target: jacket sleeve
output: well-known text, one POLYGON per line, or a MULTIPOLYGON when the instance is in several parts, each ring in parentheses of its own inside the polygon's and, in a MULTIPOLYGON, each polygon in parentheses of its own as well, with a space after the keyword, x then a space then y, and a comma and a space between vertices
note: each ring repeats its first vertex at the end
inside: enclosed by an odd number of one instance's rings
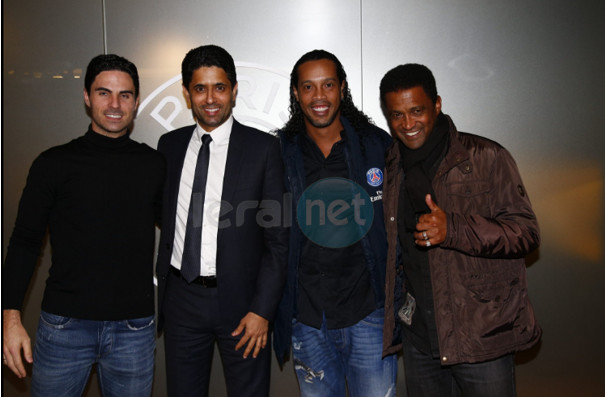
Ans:
MULTIPOLYGON (((282 218, 278 225, 267 224, 263 228, 263 236, 264 244, 261 264, 257 279, 256 292, 250 306, 251 311, 271 321, 273 320, 282 295, 286 279, 289 229, 282 218)), ((286 199, 283 173, 284 167, 281 157, 279 139, 272 139, 272 144, 267 152, 263 185, 263 199, 260 204, 259 216, 262 212, 271 213, 277 210, 282 214, 286 199)))
POLYGON ((446 203, 456 202, 454 206, 445 210, 447 215, 447 235, 440 247, 454 249, 473 256, 508 259, 524 257, 540 245, 540 237, 538 223, 517 167, 514 160, 508 151, 500 147, 493 155, 493 160, 475 162, 475 166, 486 166, 492 168, 486 180, 476 181, 475 186, 469 188, 476 189, 477 194, 470 197, 455 198, 457 192, 447 191, 446 203))
POLYGON ((167 146, 166 139, 166 135, 162 135, 158 141, 157 150, 162 156, 164 161, 164 168, 163 183, 162 188, 160 192, 158 200, 156 201, 157 205, 156 210, 156 223, 161 230, 163 222, 162 222, 164 211, 164 201, 166 200, 164 186, 167 182, 168 173, 167 154, 166 156, 167 151, 166 146, 167 146))

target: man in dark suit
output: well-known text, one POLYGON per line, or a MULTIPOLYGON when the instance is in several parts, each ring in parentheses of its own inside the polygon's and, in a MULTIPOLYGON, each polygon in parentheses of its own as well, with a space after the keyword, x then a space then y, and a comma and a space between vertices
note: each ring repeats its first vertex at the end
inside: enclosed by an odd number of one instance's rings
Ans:
POLYGON ((158 149, 166 157, 168 170, 163 202, 162 229, 157 266, 159 289, 159 329, 164 331, 168 390, 170 396, 207 396, 214 343, 218 342, 229 396, 268 396, 270 372, 270 344, 269 323, 273 317, 282 294, 285 278, 288 231, 282 221, 284 191, 283 170, 278 140, 270 135, 238 123, 232 116, 237 90, 236 72, 232 57, 222 48, 212 45, 192 49, 182 62, 183 93, 190 104, 196 124, 167 133, 160 138, 158 149))

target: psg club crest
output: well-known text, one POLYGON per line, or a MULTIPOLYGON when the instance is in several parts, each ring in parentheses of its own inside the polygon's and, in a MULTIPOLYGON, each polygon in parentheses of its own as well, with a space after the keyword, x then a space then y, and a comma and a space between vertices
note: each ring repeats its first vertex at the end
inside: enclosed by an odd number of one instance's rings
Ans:
POLYGON ((366 175, 367 179, 367 183, 371 186, 376 187, 381 185, 383 181, 383 174, 380 168, 372 168, 367 171, 366 175))

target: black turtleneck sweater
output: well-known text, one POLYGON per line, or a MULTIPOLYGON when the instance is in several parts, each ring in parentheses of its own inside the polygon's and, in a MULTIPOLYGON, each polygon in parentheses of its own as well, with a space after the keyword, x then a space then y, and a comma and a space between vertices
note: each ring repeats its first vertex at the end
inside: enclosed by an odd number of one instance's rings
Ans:
POLYGON ((48 227, 52 252, 52 260, 41 309, 50 313, 82 319, 111 321, 144 317, 154 314, 153 264, 155 224, 160 212, 161 194, 165 171, 165 162, 160 154, 146 145, 131 140, 128 135, 118 138, 109 138, 96 133, 89 129, 84 136, 43 152, 32 164, 21 200, 15 226, 8 249, 2 276, 2 309, 20 309, 41 250, 43 240, 48 227))

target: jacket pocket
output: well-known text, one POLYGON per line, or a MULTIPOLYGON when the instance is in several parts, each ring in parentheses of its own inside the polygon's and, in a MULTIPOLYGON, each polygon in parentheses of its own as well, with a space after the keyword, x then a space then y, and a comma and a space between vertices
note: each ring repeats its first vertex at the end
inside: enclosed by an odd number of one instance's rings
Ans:
POLYGON ((510 334, 517 325, 523 292, 519 275, 514 271, 509 269, 501 271, 471 272, 465 274, 463 282, 468 295, 468 306, 467 319, 477 331, 477 336, 483 339, 491 339, 510 334))
POLYGON ((490 186, 487 181, 479 180, 449 183, 446 185, 448 199, 448 203, 442 203, 446 211, 454 209, 456 212, 464 214, 478 214, 484 216, 490 215, 489 202, 489 192, 490 186))

